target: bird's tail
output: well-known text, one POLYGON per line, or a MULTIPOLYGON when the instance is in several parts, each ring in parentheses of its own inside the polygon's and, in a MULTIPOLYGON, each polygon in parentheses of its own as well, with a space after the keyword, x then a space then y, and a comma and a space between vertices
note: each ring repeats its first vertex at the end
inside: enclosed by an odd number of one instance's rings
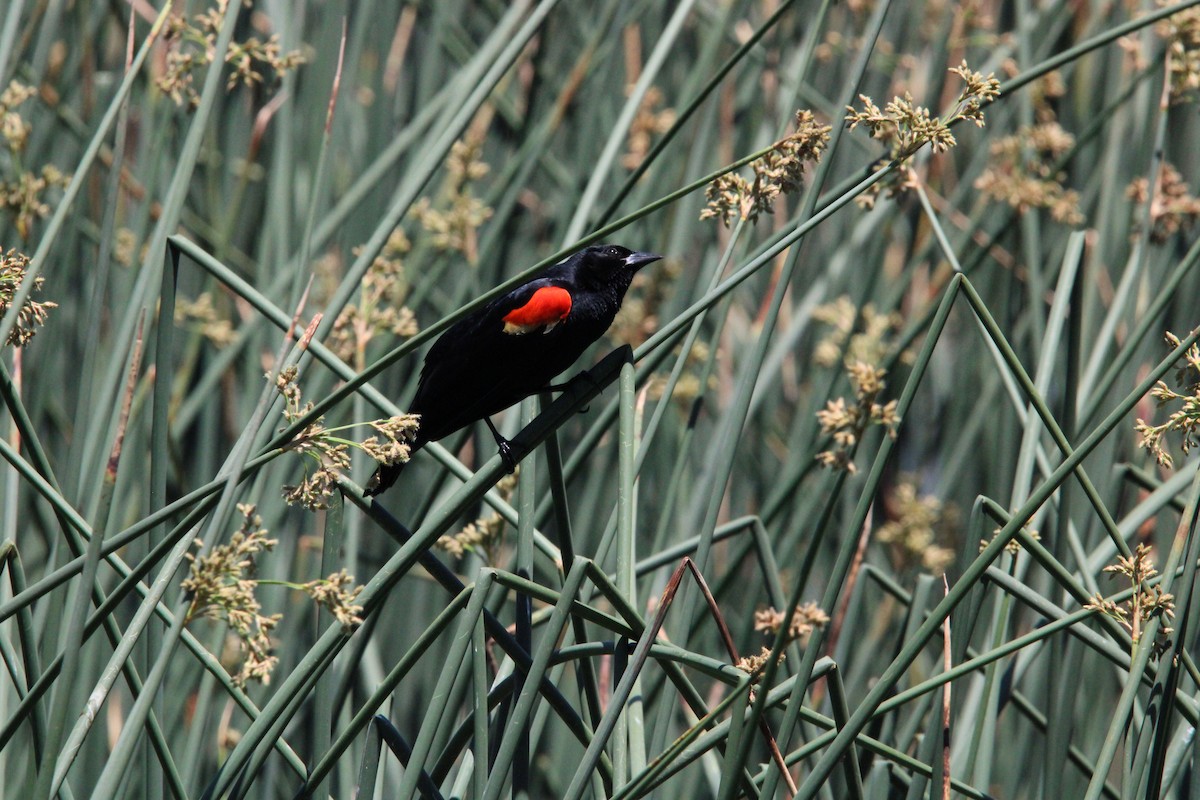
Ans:
POLYGON ((395 464, 380 464, 364 488, 364 496, 375 496, 390 488, 397 480, 408 462, 403 462, 395 464))
MULTIPOLYGON (((408 447, 408 455, 405 461, 392 464, 379 463, 375 471, 364 487, 364 495, 369 497, 378 495, 390 488, 399 478, 409 460, 430 441, 418 425, 416 432, 408 431, 402 440, 408 447)), ((417 417, 421 417, 420 412, 412 411, 417 417)))
MULTIPOLYGON (((393 464, 386 464, 380 463, 375 471, 364 487, 364 496, 377 496, 392 486, 398 479, 408 462, 404 461, 393 464)), ((418 434, 415 439, 409 442, 409 460, 426 444, 426 440, 418 434)))

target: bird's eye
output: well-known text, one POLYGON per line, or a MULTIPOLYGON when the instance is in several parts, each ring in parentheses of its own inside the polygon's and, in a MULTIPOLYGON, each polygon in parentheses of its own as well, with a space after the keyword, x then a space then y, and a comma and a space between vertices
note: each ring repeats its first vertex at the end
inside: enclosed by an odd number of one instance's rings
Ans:
POLYGON ((609 247, 607 250, 607 255, 618 258, 621 257, 621 252, 619 248, 615 247, 609 247))

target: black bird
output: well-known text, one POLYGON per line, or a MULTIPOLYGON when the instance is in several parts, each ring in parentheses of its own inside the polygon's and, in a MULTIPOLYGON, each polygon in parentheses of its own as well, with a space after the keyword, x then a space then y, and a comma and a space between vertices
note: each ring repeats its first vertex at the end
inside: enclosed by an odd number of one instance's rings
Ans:
MULTIPOLYGON (((481 419, 486 421, 510 467, 515 465, 507 445, 490 420, 490 416, 548 387, 552 379, 573 364, 611 325, 637 270, 662 257, 608 244, 587 247, 456 323, 439 337, 426 355, 416 394, 408 410, 420 416, 418 429, 411 443, 412 452, 481 419)), ((392 486, 404 465, 380 465, 368 483, 364 493, 374 496, 392 486)))

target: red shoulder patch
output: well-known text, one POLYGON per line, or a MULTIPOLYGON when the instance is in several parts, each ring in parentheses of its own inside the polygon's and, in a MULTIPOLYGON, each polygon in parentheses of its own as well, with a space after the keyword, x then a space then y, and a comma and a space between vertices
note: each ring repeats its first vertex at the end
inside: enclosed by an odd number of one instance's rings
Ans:
POLYGON ((572 299, 570 293, 562 287, 551 286, 540 288, 533 293, 526 303, 503 316, 505 333, 514 334, 525 334, 543 325, 547 332, 568 316, 572 305, 572 299))

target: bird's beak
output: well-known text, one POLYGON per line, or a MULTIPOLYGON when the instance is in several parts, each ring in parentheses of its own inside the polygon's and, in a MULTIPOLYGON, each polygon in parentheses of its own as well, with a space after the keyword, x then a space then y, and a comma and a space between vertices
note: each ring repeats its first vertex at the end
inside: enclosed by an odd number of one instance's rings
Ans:
POLYGON ((645 252, 634 252, 625 259, 625 264, 627 268, 635 271, 655 261, 659 260, 663 257, 656 254, 645 252))

